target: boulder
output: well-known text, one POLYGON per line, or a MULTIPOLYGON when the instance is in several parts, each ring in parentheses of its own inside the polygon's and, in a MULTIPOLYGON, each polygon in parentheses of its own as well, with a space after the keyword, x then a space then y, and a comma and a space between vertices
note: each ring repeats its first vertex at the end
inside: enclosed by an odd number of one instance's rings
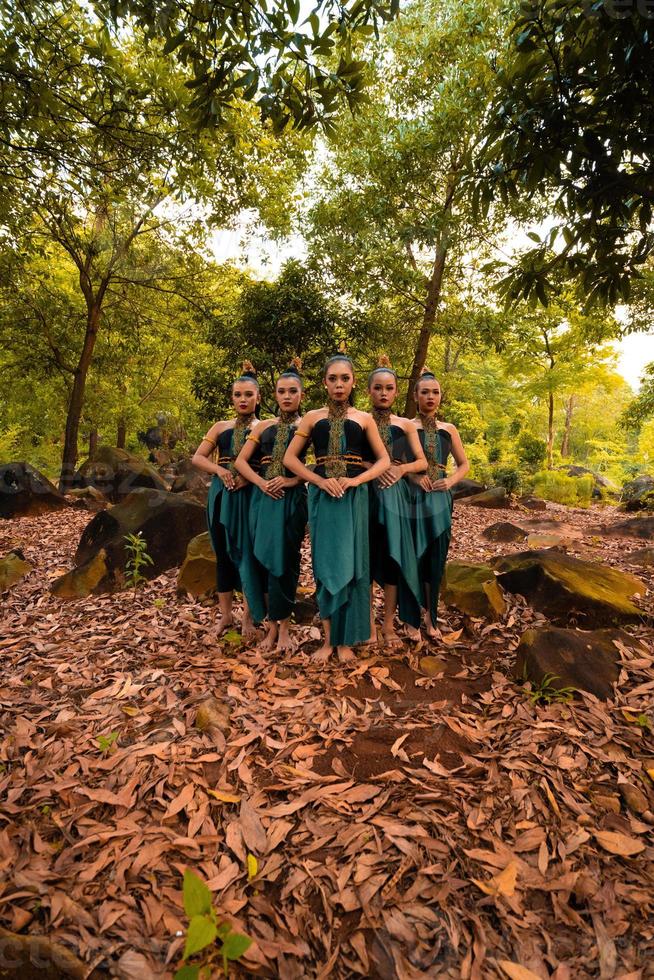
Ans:
POLYGON ((96 592, 110 591, 110 578, 107 562, 107 556, 104 549, 100 549, 97 554, 81 565, 72 569, 52 582, 50 586, 50 591, 59 598, 70 599, 84 598, 96 592))
POLYGON ((487 489, 486 485, 470 479, 463 479, 456 484, 452 491, 452 497, 455 500, 472 496, 482 493, 487 489))
POLYGON ((178 590, 188 592, 195 597, 216 589, 216 558, 208 531, 196 536, 192 538, 187 547, 186 556, 178 574, 177 585, 178 590))
POLYGON ((12 932, 0 927, 0 979, 18 978, 25 980, 98 980, 106 974, 98 969, 90 970, 89 964, 79 959, 64 945, 46 935, 29 933, 24 934, 12 932))
POLYGON ((632 537, 646 539, 654 539, 654 517, 634 517, 612 525, 604 526, 595 529, 595 533, 613 537, 617 536, 632 537))
POLYGON ((551 549, 557 549, 563 551, 567 551, 573 543, 571 539, 562 534, 553 532, 541 532, 528 535, 527 541, 527 547, 532 550, 551 549))
POLYGON ((22 461, 0 465, 0 518, 9 518, 25 516, 36 516, 68 506, 69 502, 47 478, 27 462, 22 461))
POLYGON ((519 504, 527 509, 535 511, 545 511, 548 507, 547 501, 537 497, 529 495, 521 497, 517 500, 519 504))
POLYGON ((206 504, 209 486, 212 478, 210 474, 197 469, 192 463, 190 459, 184 459, 176 466, 176 475, 170 489, 173 493, 184 492, 189 493, 199 501, 206 504))
POLYGON ((570 615, 578 615, 591 626, 633 621, 642 618, 642 613, 632 601, 632 595, 645 595, 645 586, 640 580, 628 574, 602 564, 588 562, 551 550, 539 550, 522 552, 494 558, 489 563, 497 571, 499 584, 509 592, 522 595, 536 608, 552 619, 567 622, 570 615))
POLYGON ((650 547, 636 550, 631 552, 624 556, 625 563, 634 564, 644 567, 649 567, 654 566, 654 548, 650 547))
POLYGON ((635 479, 624 484, 620 497, 620 509, 624 511, 631 512, 643 510, 654 510, 654 477, 647 474, 642 474, 635 478, 635 479))
POLYGON ((507 522, 498 522, 487 527, 482 533, 482 537, 490 541, 501 543, 521 542, 525 540, 526 534, 525 530, 517 525, 507 522))
POLYGON ((464 501, 467 505, 488 508, 506 508, 510 507, 510 499, 509 495, 504 487, 494 487, 490 489, 469 498, 465 498, 464 501))
POLYGON ((0 593, 6 591, 25 577, 32 569, 32 565, 26 561, 23 553, 20 549, 16 548, 7 553, 4 557, 0 559, 0 593))
POLYGON ((617 629, 604 629, 586 632, 578 630, 548 627, 528 630, 522 636, 517 652, 516 675, 517 680, 528 679, 538 686, 546 676, 548 686, 558 689, 568 687, 589 692, 602 700, 612 696, 614 683, 618 680, 620 668, 620 655, 614 641, 618 640, 627 645, 633 642, 629 635, 617 629))
POLYGON ((462 561, 451 561, 447 563, 441 594, 443 602, 470 616, 495 620, 505 611, 506 605, 501 591, 498 586, 496 577, 493 571, 488 565, 478 564, 462 561))
POLYGON ((72 488, 93 486, 107 496, 111 502, 116 503, 122 500, 136 488, 145 488, 163 491, 167 491, 167 484, 154 467, 141 458, 122 449, 102 445, 94 455, 83 463, 73 478, 72 488))
MULTIPOLYGON (((81 594, 110 592, 124 587, 127 554, 124 535, 140 533, 153 564, 143 566, 141 573, 148 579, 155 578, 164 571, 183 562, 189 541, 206 529, 206 516, 204 507, 185 494, 172 494, 162 491, 140 488, 131 493, 120 503, 95 515, 83 532, 75 556, 75 574, 70 581, 83 582, 85 576, 89 576, 89 589, 81 594), (89 565, 102 550, 107 570, 103 577, 96 581, 100 565, 89 565)), ((58 594, 65 587, 61 579, 50 588, 58 594)), ((80 594, 76 584, 73 590, 76 596, 80 594)))

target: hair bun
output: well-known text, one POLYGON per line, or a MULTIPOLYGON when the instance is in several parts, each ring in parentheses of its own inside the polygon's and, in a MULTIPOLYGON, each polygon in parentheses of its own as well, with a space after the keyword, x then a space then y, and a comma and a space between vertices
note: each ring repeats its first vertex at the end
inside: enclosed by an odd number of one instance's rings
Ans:
POLYGON ((386 353, 382 353, 378 358, 377 365, 378 368, 387 368, 392 369, 392 365, 390 359, 386 353))
POLYGON ((250 374, 256 377, 256 371, 251 361, 246 359, 242 363, 242 372, 243 376, 250 374))
POLYGON ((339 344, 338 348, 338 352, 342 354, 346 354, 347 350, 346 340, 342 340, 339 344))
POLYGON ((298 373, 302 370, 302 359, 298 356, 294 356, 291 360, 290 367, 295 368, 298 373))
POLYGON ((435 378, 434 373, 424 364, 419 374, 419 378, 426 377, 430 377, 435 378))

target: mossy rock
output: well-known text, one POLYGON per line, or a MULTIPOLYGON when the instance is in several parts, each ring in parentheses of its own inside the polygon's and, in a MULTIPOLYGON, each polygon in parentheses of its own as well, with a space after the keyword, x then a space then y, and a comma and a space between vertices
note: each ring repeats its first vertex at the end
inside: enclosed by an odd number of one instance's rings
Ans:
POLYGON ((492 509, 493 508, 509 508, 511 504, 509 495, 504 487, 495 487, 468 498, 464 498, 464 502, 469 505, 479 507, 492 509))
POLYGON ((71 504, 46 477, 27 462, 22 461, 0 465, 0 518, 10 518, 28 516, 37 516, 69 506, 71 504))
POLYGON ((505 601, 493 570, 487 565, 458 561, 451 561, 447 563, 441 594, 441 598, 445 604, 473 617, 497 620, 504 612, 506 608, 505 601))
POLYGON ((196 596, 215 590, 216 586, 216 557, 207 531, 191 539, 188 545, 186 556, 178 574, 177 588, 196 596))
POLYGON ((635 564, 644 567, 649 567, 654 566, 654 548, 649 547, 633 551, 624 556, 624 561, 629 564, 635 564))
POLYGON ((57 597, 67 599, 75 599, 84 598, 98 591, 111 591, 111 586, 106 553, 103 548, 98 553, 81 565, 72 569, 51 583, 50 590, 57 597))
POLYGON ((527 630, 521 638, 517 653, 515 675, 517 680, 529 680, 538 688, 545 680, 548 687, 556 689, 571 688, 588 692, 603 700, 611 698, 620 670, 620 656, 614 641, 619 641, 626 645, 633 645, 633 640, 629 635, 617 629, 604 629, 586 632, 578 630, 547 627, 549 628, 527 630))
POLYGON ((20 549, 14 549, 0 560, 0 593, 4 592, 23 579, 32 569, 32 565, 24 559, 24 555, 20 549))
POLYGON ((628 622, 640 619, 643 614, 632 600, 632 596, 645 594, 645 585, 634 576, 598 563, 588 562, 551 550, 537 550, 496 557, 489 562, 497 572, 499 582, 506 591, 523 595, 532 606, 554 620, 568 621, 568 616, 576 614, 589 626, 607 625, 616 622, 628 622))
POLYGON ((81 488, 91 486, 95 487, 111 501, 116 503, 124 499, 135 489, 142 488, 164 491, 168 491, 168 486, 157 470, 141 457, 115 447, 101 446, 94 455, 82 464, 73 479, 72 486, 81 488))
POLYGON ((632 537, 644 539, 654 539, 654 517, 636 517, 611 525, 603 526, 596 529, 596 533, 611 537, 632 537))

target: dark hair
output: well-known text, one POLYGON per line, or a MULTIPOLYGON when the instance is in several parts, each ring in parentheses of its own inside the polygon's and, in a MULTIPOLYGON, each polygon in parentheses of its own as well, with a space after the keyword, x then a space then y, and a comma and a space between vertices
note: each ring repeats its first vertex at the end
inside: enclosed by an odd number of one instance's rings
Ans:
POLYGON ((304 386, 303 378, 300 372, 303 363, 299 357, 294 357, 287 369, 282 372, 278 377, 277 382, 282 378, 289 377, 297 378, 302 389, 304 386))
POLYGON ((391 364, 390 360, 386 354, 382 354, 378 359, 377 367, 374 368, 370 373, 368 377, 368 387, 370 387, 373 378, 376 373, 388 373, 392 374, 397 382, 397 375, 391 364))
POLYGON ((436 381, 438 380, 432 371, 431 371, 424 366, 420 375, 414 386, 414 396, 417 391, 418 387, 422 381, 426 379, 430 379, 436 381))

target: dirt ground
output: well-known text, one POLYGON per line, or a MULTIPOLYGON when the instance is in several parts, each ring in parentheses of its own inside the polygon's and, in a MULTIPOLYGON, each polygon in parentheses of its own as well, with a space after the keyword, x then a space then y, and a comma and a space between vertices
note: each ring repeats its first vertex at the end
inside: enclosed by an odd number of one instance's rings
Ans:
MULTIPOLYGON (((0 926, 26 936, 44 934, 75 954, 86 966, 80 977, 169 978, 181 964, 187 920, 182 905, 182 873, 189 867, 208 883, 218 915, 254 940, 233 975, 296 978, 529 978, 645 980, 654 976, 654 741, 652 737, 654 570, 630 565, 629 554, 647 541, 603 536, 598 529, 622 519, 612 508, 486 511, 460 503, 456 506, 451 557, 480 561, 522 547, 486 542, 480 532, 494 522, 548 519, 566 527, 570 554, 635 573, 646 584, 642 623, 625 627, 632 639, 620 649, 622 665, 615 698, 606 703, 581 694, 570 703, 533 704, 523 684, 514 680, 515 651, 523 631, 546 621, 520 597, 507 595, 507 613, 494 624, 442 609, 442 641, 390 652, 380 647, 359 650, 355 662, 318 664, 310 656, 318 641, 315 625, 296 627, 301 646, 292 656, 268 655, 212 636, 215 606, 176 594, 176 569, 134 591, 73 601, 53 598, 47 584, 69 567, 88 513, 72 510, 0 523, 0 555, 19 545, 35 570, 3 597, 0 633, 0 926), (195 723, 199 705, 213 697, 224 714, 221 726, 199 731, 195 723), (426 677, 419 663, 426 654, 440 659, 443 671, 426 677)), ((210 975, 219 976, 223 965, 215 960, 210 975)))

